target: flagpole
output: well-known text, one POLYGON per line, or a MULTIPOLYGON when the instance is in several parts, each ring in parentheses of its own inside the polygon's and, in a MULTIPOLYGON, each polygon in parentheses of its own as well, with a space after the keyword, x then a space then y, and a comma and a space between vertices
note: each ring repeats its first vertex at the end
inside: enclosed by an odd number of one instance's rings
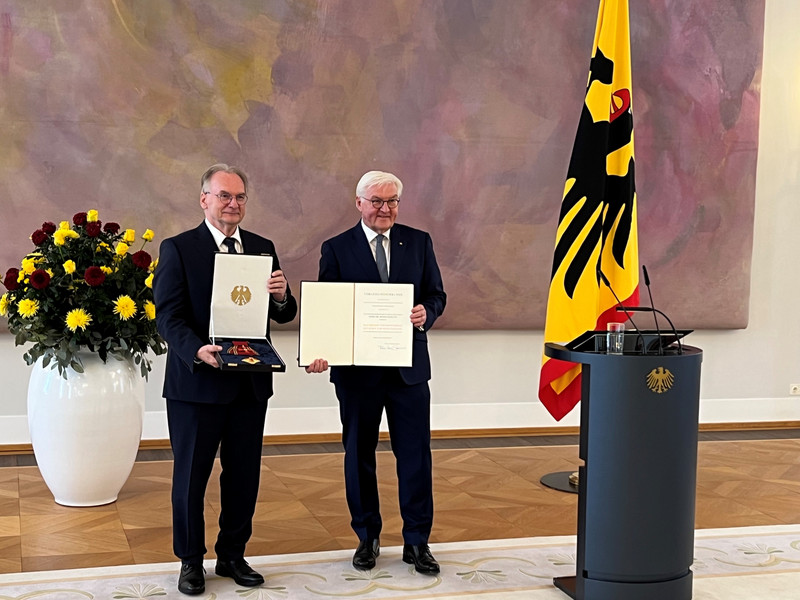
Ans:
MULTIPOLYGON (((632 94, 628 0, 600 0, 590 67, 590 75, 566 180, 556 238, 544 336, 545 343, 573 340, 589 331, 605 329, 608 322, 619 321, 617 294, 611 288, 619 292, 623 304, 638 304, 638 246, 633 139, 632 94), (600 286, 597 272, 606 273, 607 286, 600 286)), ((557 421, 574 409, 582 397, 582 368, 579 364, 551 359, 544 355, 540 377, 539 399, 557 421)), ((540 480, 543 485, 563 492, 578 493, 579 476, 574 470, 545 474, 540 480)))

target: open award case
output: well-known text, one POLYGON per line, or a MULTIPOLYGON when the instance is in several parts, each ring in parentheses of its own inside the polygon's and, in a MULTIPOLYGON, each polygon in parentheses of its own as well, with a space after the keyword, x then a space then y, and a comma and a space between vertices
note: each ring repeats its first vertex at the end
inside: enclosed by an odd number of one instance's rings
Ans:
POLYGON ((220 253, 215 255, 215 261, 209 330, 211 342, 222 347, 222 351, 215 355, 221 370, 252 372, 282 372, 286 370, 285 364, 266 336, 269 316, 270 295, 267 290, 267 281, 272 271, 272 257, 268 255, 255 255, 220 253))

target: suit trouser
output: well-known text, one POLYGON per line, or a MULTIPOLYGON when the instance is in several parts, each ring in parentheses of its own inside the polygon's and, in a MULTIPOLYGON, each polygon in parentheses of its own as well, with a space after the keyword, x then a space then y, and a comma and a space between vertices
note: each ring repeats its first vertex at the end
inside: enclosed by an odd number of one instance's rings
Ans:
POLYGON ((345 471, 346 495, 351 517, 351 526, 361 540, 378 538, 382 528, 376 470, 376 453, 382 411, 386 410, 392 449, 396 459, 400 510, 403 521, 403 538, 405 543, 418 545, 428 542, 433 520, 432 463, 430 444, 430 392, 427 382, 415 385, 405 385, 395 370, 387 370, 381 382, 374 386, 348 386, 337 383, 336 391, 340 404, 340 415, 343 426, 343 445, 345 449, 345 471))
POLYGON ((205 494, 218 448, 221 462, 219 533, 215 547, 216 556, 222 560, 243 558, 246 544, 252 533, 252 521, 259 489, 262 444, 267 402, 256 400, 249 394, 243 394, 226 404, 212 404, 167 400, 167 411, 170 439, 174 457, 172 496, 173 522, 173 546, 176 556, 184 562, 201 562, 206 552, 204 510, 205 494))

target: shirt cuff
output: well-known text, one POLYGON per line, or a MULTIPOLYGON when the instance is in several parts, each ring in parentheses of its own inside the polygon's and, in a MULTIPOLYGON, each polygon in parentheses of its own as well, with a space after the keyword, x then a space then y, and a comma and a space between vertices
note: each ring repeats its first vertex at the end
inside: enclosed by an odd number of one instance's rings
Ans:
POLYGON ((285 296, 284 300, 280 302, 275 300, 273 296, 271 295, 270 294, 270 299, 273 304, 278 308, 282 308, 286 306, 288 303, 289 297, 288 292, 285 296))

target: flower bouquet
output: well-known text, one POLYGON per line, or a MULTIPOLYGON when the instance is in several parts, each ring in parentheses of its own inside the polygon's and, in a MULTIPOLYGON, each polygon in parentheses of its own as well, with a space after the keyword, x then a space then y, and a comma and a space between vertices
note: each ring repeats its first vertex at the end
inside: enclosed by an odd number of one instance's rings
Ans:
MULTIPOLYGON (((151 369, 151 362, 146 356, 148 349, 157 355, 166 353, 166 344, 157 332, 152 290, 153 272, 157 262, 143 249, 131 253, 130 247, 136 240, 135 231, 113 222, 100 223, 97 209, 75 214, 71 224, 64 220, 58 226, 48 221, 29 236, 36 249, 24 257, 19 268, 8 269, 3 280, 6 291, 0 298, 0 315, 7 317, 9 330, 16 335, 15 344, 34 343, 23 356, 29 366, 42 357, 42 366, 58 367, 60 374, 65 377, 67 367, 83 373, 83 366, 77 353, 82 348, 96 352, 105 363, 109 355, 119 359, 133 358, 145 379, 151 369)), ((142 236, 142 247, 153 239, 154 233, 148 229, 142 236)))

